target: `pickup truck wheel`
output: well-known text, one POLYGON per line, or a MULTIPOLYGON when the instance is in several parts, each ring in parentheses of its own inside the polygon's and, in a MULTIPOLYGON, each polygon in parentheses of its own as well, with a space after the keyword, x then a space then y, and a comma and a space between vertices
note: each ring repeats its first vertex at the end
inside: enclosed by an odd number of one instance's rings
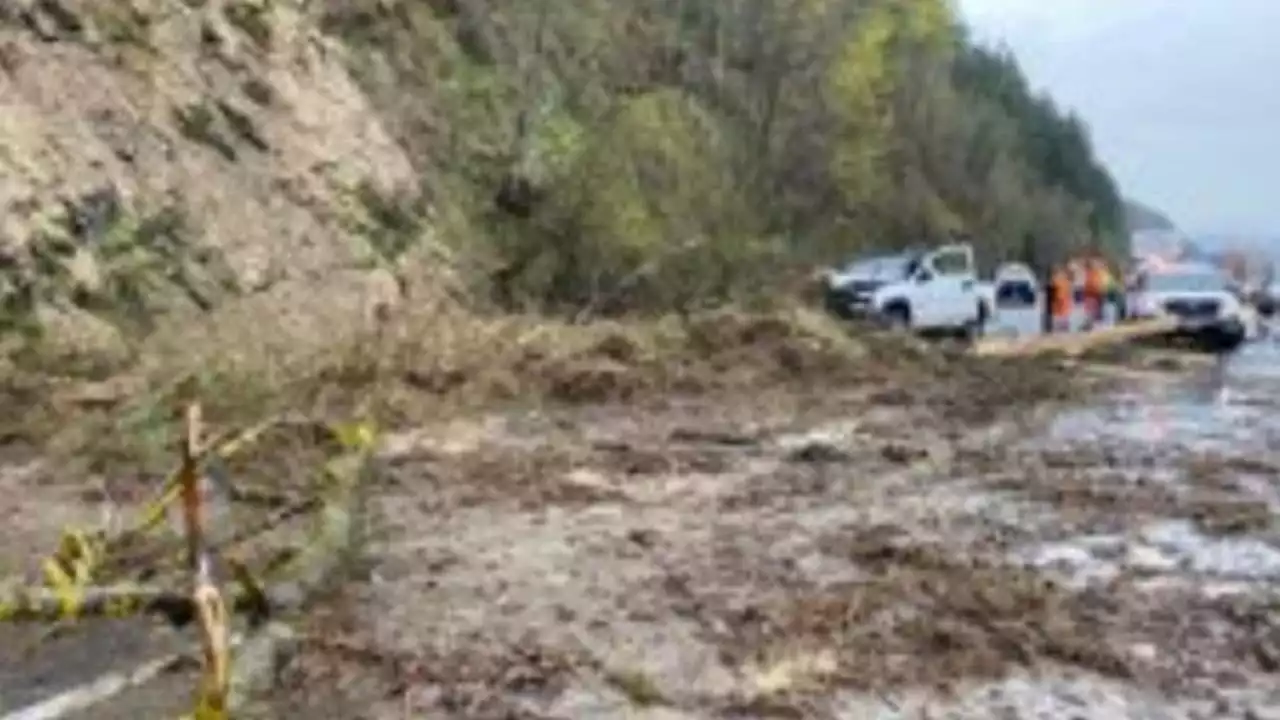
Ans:
POLYGON ((1233 322, 1220 327, 1213 327, 1201 332, 1197 338, 1197 343, 1203 351, 1220 354, 1230 353, 1235 350, 1247 340, 1246 333, 1243 327, 1233 322))
POLYGON ((848 297, 845 293, 835 290, 829 289, 824 292, 824 306, 828 313, 842 320, 853 320, 854 314, 850 309, 850 302, 848 297))
POLYGON ((883 313, 883 322, 888 329, 895 331, 904 331, 910 329, 911 325, 911 315, 909 306, 900 302, 896 302, 886 307, 883 313))

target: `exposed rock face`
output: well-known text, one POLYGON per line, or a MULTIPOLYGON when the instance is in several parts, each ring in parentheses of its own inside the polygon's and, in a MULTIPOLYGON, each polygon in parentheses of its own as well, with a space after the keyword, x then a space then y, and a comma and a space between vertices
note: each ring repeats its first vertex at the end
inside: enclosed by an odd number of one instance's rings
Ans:
MULTIPOLYGON (((215 311, 232 298, 279 286, 326 287, 325 277, 366 269, 372 249, 355 227, 363 210, 358 192, 392 197, 417 184, 415 170, 347 71, 343 44, 321 33, 307 3, 240 0, 17 0, 0 6, 0 291, 8 317, 31 317, 35 307, 78 307, 118 324, 126 314, 130 322, 149 324, 181 310, 215 311)), ((309 306, 352 303, 338 296, 346 281, 310 298, 309 306)))

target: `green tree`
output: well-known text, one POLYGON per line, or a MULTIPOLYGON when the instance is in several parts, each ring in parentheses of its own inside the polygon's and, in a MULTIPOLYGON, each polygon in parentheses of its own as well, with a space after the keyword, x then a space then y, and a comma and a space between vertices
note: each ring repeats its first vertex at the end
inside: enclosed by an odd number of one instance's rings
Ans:
POLYGON ((958 230, 973 236, 984 264, 1032 256, 1047 263, 1095 243, 1116 254, 1126 249, 1125 212, 1116 184, 1096 155, 1085 123, 1033 89, 1010 51, 974 42, 947 0, 739 0, 727 4, 687 0, 583 1, 567 12, 543 0, 520 3, 323 0, 330 30, 348 41, 357 75, 417 160, 434 204, 449 203, 451 216, 470 219, 452 243, 473 259, 501 302, 576 313, 586 306, 600 312, 662 310, 774 289, 795 272, 870 249, 937 241, 958 230))

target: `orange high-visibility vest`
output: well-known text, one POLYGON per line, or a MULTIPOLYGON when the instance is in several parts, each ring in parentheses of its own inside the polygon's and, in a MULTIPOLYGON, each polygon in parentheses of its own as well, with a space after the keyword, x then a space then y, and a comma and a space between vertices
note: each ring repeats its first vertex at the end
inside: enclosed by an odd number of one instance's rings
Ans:
POLYGON ((1051 314, 1056 318, 1064 318, 1070 315, 1073 302, 1073 286, 1071 275, 1064 269, 1060 268, 1053 273, 1051 280, 1053 295, 1051 314))
POLYGON ((1084 288, 1086 296, 1098 297, 1103 293, 1104 285, 1103 269, 1101 263, 1096 262, 1090 262, 1086 265, 1084 283, 1084 288))

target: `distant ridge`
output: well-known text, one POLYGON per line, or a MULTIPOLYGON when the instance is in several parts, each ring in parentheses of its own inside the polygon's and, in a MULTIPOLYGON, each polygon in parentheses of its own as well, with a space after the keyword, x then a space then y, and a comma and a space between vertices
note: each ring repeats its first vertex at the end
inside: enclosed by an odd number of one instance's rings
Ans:
POLYGON ((1177 229, 1175 223, 1163 212, 1140 202, 1126 198, 1124 202, 1126 223, 1130 232, 1153 231, 1173 231, 1177 229))

